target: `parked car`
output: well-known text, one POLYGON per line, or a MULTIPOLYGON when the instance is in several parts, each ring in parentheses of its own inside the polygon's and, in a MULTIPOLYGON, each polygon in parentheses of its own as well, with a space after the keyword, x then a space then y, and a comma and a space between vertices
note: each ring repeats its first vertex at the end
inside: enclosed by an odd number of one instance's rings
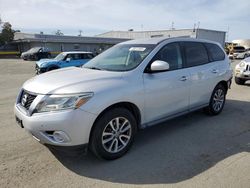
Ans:
POLYGON ((34 47, 27 51, 22 53, 21 56, 22 59, 27 60, 39 60, 43 58, 51 58, 51 53, 49 49, 48 48, 40 47, 34 47))
POLYGON ((14 109, 17 123, 31 133, 41 143, 56 146, 82 146, 87 147, 98 157, 109 160, 121 157, 128 151, 132 144, 137 131, 138 130, 196 110, 202 108, 211 115, 219 115, 224 107, 227 91, 230 87, 232 76, 232 71, 229 60, 220 44, 204 40, 183 38, 151 38, 153 39, 133 40, 118 44, 92 59, 81 68, 73 67, 52 71, 35 77, 25 82, 17 98, 14 109))
POLYGON ((246 51, 245 47, 241 46, 234 46, 233 49, 233 59, 237 59, 238 55, 245 52, 246 51))
POLYGON ((235 54, 236 58, 235 56, 235 59, 244 59, 248 57, 250 57, 250 50, 245 51, 240 53, 235 54))
POLYGON ((236 84, 240 85, 244 85, 247 80, 250 80, 250 57, 247 58, 243 60, 239 63, 236 65, 235 70, 235 80, 236 84))
POLYGON ((36 73, 39 74, 49 71, 57 69, 62 68, 73 66, 79 67, 81 66, 94 57, 93 53, 89 52, 74 51, 72 52, 63 52, 59 54, 53 59, 41 59, 40 61, 36 62, 36 73))

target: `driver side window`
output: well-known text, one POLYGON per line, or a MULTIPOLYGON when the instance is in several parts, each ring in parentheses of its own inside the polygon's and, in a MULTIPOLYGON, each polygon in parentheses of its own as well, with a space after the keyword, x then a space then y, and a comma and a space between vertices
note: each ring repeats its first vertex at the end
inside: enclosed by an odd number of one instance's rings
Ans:
POLYGON ((75 54, 68 54, 66 58, 65 59, 66 61, 69 57, 70 59, 71 60, 75 60, 75 54))
POLYGON ((183 67, 183 63, 181 54, 181 50, 179 44, 177 43, 170 43, 163 47, 156 55, 153 59, 153 61, 158 60, 164 61, 168 63, 170 68, 169 70, 173 70, 180 69, 183 67))

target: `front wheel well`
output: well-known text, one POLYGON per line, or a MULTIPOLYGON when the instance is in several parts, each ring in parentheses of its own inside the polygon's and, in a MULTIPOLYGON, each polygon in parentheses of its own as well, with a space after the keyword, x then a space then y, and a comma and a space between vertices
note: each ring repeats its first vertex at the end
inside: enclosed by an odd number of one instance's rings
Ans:
POLYGON ((56 65, 52 65, 48 67, 47 70, 48 71, 56 69, 58 69, 60 68, 56 65))
POLYGON ((228 90, 228 83, 225 81, 220 81, 216 86, 217 88, 218 85, 222 85, 226 90, 226 94, 228 90))
POLYGON ((98 116, 94 122, 94 123, 91 129, 90 134, 89 140, 91 140, 92 136, 92 133, 95 125, 98 120, 101 116, 111 109, 116 108, 124 108, 128 110, 132 113, 136 120, 137 126, 137 128, 139 128, 141 123, 141 113, 139 109, 135 104, 128 102, 121 102, 114 104, 108 107, 101 112, 98 116))

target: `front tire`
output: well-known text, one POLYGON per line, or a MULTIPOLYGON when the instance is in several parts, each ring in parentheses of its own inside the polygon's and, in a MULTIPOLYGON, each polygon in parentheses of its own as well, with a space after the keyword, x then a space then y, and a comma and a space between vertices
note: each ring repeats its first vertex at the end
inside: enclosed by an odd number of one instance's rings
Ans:
POLYGON ((235 77, 235 83, 239 85, 244 85, 245 84, 245 80, 244 80, 240 78, 235 77))
POLYGON ((136 121, 134 117, 130 111, 124 108, 115 108, 110 110, 105 113, 98 119, 94 125, 91 135, 90 144, 90 148, 93 153, 99 158, 109 160, 113 160, 122 157, 130 148, 133 142, 137 129, 137 125, 136 121))
POLYGON ((216 86, 212 94, 210 99, 209 106, 208 106, 204 109, 207 114, 212 115, 217 115, 221 113, 224 107, 225 102, 226 98, 226 93, 227 91, 225 87, 221 84, 220 84, 216 86))

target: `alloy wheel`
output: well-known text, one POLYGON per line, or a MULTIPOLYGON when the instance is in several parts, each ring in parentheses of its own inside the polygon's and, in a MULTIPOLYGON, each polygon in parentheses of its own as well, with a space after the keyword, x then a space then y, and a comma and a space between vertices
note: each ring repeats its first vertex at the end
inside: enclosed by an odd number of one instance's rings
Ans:
POLYGON ((223 106, 225 98, 225 95, 223 90, 222 89, 218 89, 214 94, 213 101, 213 109, 217 112, 221 110, 223 106))
POLYGON ((116 153, 124 149, 128 144, 131 138, 132 131, 132 127, 131 124, 128 119, 127 119, 123 117, 117 117, 113 119, 105 126, 105 127, 102 134, 102 144, 105 150, 110 153, 116 153))

